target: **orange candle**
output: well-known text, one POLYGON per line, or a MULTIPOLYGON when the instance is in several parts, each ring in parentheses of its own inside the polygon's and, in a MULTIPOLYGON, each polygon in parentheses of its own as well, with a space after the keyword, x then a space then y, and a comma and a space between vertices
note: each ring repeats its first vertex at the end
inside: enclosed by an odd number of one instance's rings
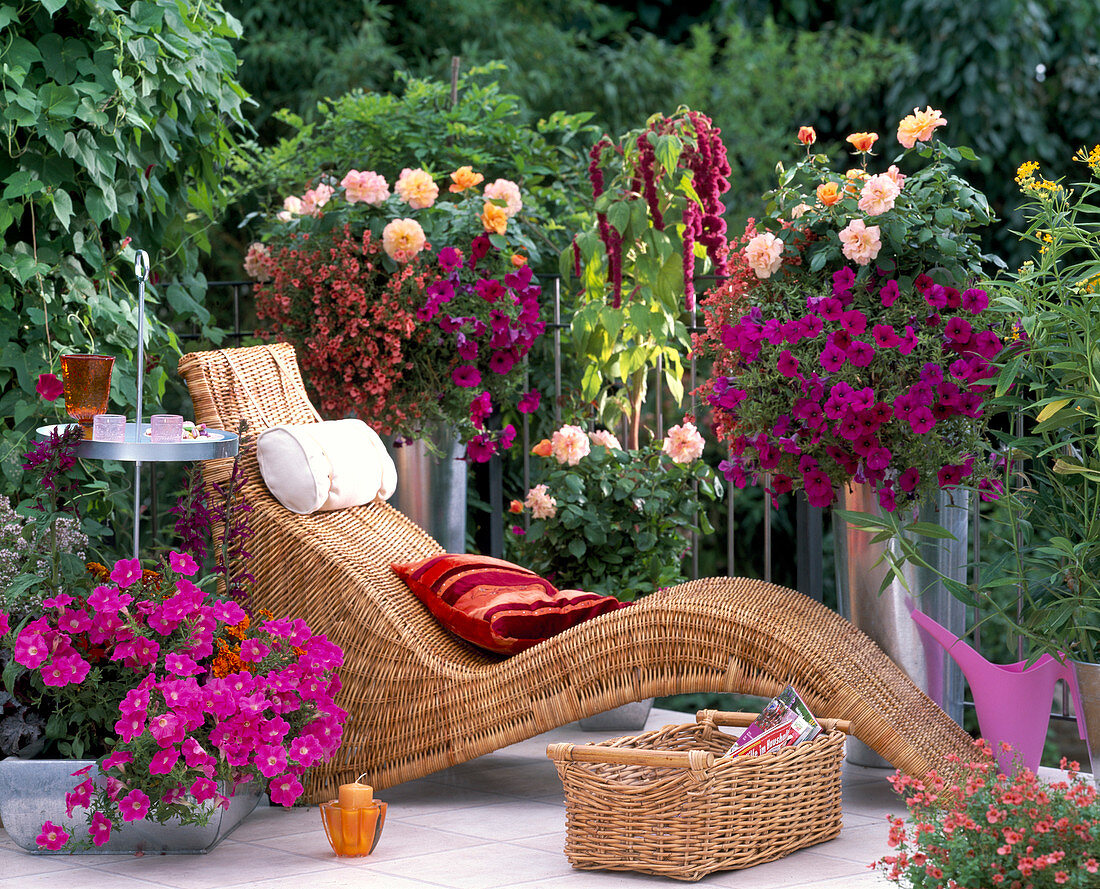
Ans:
POLYGON ((373 789, 371 785, 363 784, 358 781, 351 783, 339 786, 339 805, 341 809, 369 808, 373 802, 373 789))

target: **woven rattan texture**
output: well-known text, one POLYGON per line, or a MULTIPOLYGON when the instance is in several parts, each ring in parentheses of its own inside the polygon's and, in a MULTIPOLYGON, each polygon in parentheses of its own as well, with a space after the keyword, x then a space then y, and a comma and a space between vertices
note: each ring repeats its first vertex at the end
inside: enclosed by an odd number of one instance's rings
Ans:
MULTIPOLYGON (((251 453, 244 462, 250 478, 243 493, 252 508, 251 572, 255 577, 253 605, 302 619, 345 649, 340 703, 349 713, 342 747, 333 761, 310 771, 306 796, 315 803, 336 797, 337 787, 363 773, 378 789, 419 777, 615 706, 650 696, 705 691, 771 696, 793 683, 816 715, 852 720, 852 733, 907 773, 922 775, 952 752, 966 758, 970 740, 868 637, 829 609, 794 591, 748 578, 708 578, 671 588, 624 609, 582 624, 507 660, 474 648, 445 631, 388 567, 441 552, 440 546, 418 526, 384 503, 307 516, 290 514, 269 495, 251 453)), ((192 395, 197 422, 235 431, 243 418, 253 433, 276 423, 312 422, 316 415, 302 385, 292 347, 282 344, 187 354, 179 367, 192 395)), ((229 478, 231 460, 206 461, 203 475, 209 485, 229 478)))
POLYGON ((554 760, 564 788, 567 813, 566 856, 575 868, 635 871, 694 881, 714 871, 744 868, 783 857, 795 851, 836 837, 841 829, 841 794, 840 767, 844 751, 844 732, 829 731, 813 741, 755 758, 723 756, 735 738, 718 730, 712 721, 699 724, 669 725, 660 730, 587 746, 619 748, 632 751, 700 751, 712 754, 713 762, 700 758, 687 767, 656 767, 638 763, 616 764, 569 761, 573 745, 552 744, 547 753, 554 760))

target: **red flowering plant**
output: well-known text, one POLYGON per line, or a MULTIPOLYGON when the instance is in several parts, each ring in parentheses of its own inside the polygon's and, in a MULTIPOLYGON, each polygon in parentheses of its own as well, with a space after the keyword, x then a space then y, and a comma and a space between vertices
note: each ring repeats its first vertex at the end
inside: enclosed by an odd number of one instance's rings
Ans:
POLYGON ((596 216, 592 228, 577 235, 561 257, 561 275, 580 284, 579 304, 571 322, 572 343, 585 369, 581 387, 583 400, 599 403, 599 421, 613 429, 623 416, 630 418, 628 448, 640 447, 641 414, 650 368, 662 367, 666 387, 679 404, 683 393, 683 362, 692 344, 682 316, 695 307, 694 277, 698 273, 726 274, 726 241, 721 196, 728 190, 730 169, 720 132, 704 114, 682 108, 670 116, 654 115, 641 130, 628 132, 615 143, 605 136, 591 149, 589 170, 596 216))
POLYGON ((528 264, 539 256, 521 226, 522 195, 516 183, 501 178, 482 187, 483 176, 464 166, 450 174, 450 186, 444 193, 427 169, 404 169, 391 194, 389 183, 377 172, 351 170, 340 180, 324 175, 301 197, 286 197, 282 210, 268 217, 263 243, 252 244, 244 267, 256 280, 257 316, 271 323, 274 336, 297 344, 306 378, 317 393, 322 411, 340 416, 360 415, 383 433, 418 439, 427 425, 442 423, 455 429, 467 446, 467 459, 482 462, 515 440, 513 425, 490 431, 488 416, 511 407, 527 413, 538 407, 538 392, 521 393, 524 360, 545 325, 539 318, 540 289, 528 264))
POLYGON ((973 228, 990 219, 985 198, 951 172, 953 162, 973 154, 932 140, 935 129, 946 121, 930 108, 904 119, 897 130, 904 149, 885 173, 873 174, 866 169, 877 135, 857 132, 848 138, 861 165, 843 174, 831 172, 825 156, 811 153, 815 137, 810 127, 799 131, 807 156, 791 169, 780 171, 780 187, 767 195, 769 216, 759 223, 751 220, 730 265, 732 276, 703 299, 708 331, 696 344, 715 359, 715 374, 702 388, 731 454, 721 468, 735 486, 762 480, 773 495, 801 488, 814 506, 829 506, 839 486, 852 482, 872 485, 884 510, 967 480, 994 497, 996 485, 984 454, 985 398, 1002 340, 987 318, 988 295, 976 285, 981 258, 973 228), (922 158, 930 162, 907 175, 898 168, 922 158))
MULTIPOLYGON (((897 792, 905 797, 910 819, 890 816, 890 845, 898 850, 873 863, 892 882, 917 889, 1090 889, 1100 884, 1100 801, 1095 787, 1079 775, 1077 763, 1061 761, 1067 777, 1047 783, 1026 767, 1009 776, 999 773, 991 749, 980 739, 974 743, 979 752, 976 761, 960 765, 958 773, 949 776, 933 771, 920 780, 899 773, 890 779, 897 792)), ((958 757, 948 757, 958 766, 958 757)))

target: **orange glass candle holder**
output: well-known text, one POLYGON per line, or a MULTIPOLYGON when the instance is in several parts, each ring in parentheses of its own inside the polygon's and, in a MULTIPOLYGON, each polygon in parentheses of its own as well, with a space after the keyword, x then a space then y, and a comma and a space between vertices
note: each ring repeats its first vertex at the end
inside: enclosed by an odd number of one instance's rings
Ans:
POLYGON ((115 359, 111 356, 71 354, 61 356, 66 412, 81 425, 84 439, 93 439, 93 419, 96 415, 106 413, 109 398, 111 377, 115 359))
POLYGON ((335 854, 342 857, 358 857, 371 855, 381 835, 385 819, 387 804, 375 798, 370 805, 360 807, 348 808, 341 807, 336 799, 320 805, 321 816, 326 835, 335 854))

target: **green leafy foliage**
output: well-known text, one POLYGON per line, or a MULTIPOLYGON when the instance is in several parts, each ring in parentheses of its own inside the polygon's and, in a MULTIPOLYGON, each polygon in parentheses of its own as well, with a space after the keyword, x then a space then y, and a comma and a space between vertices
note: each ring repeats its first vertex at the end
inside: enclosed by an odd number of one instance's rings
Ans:
MULTIPOLYGON (((243 91, 234 79, 237 64, 230 41, 240 34, 237 24, 217 2, 108 0, 104 2, 0 3, 0 120, 8 150, 0 159, 0 229, 5 235, 0 254, 0 423, 5 438, 0 468, 7 484, 19 488, 23 472, 18 457, 30 428, 44 419, 35 386, 40 373, 59 372, 58 357, 65 352, 99 352, 117 356, 111 394, 111 410, 134 413, 137 318, 133 265, 135 247, 149 251, 158 279, 174 283, 149 288, 154 313, 164 312, 215 337, 201 299, 205 281, 198 269, 198 253, 208 247, 207 229, 216 222, 221 204, 219 188, 233 123, 242 124, 243 91)), ((146 320, 147 405, 163 397, 179 350, 177 335, 155 316, 146 320)))

